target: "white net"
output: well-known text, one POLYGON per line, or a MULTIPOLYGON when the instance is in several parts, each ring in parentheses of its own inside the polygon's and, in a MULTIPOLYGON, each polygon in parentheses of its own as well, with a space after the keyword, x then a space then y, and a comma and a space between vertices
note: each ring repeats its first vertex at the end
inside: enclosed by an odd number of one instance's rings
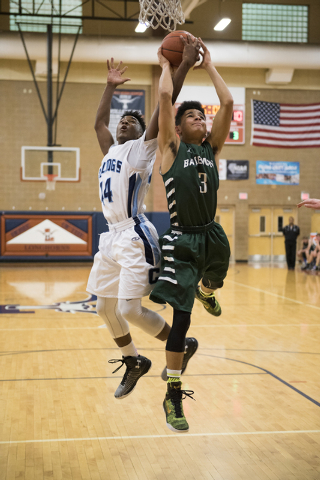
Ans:
POLYGON ((57 175, 51 174, 45 174, 46 180, 46 189, 50 191, 51 191, 55 190, 55 186, 56 180, 57 175))
POLYGON ((170 32, 176 30, 176 26, 185 23, 185 20, 180 0, 139 0, 140 6, 140 11, 139 22, 145 24, 149 27, 150 25, 154 30, 160 26, 170 32))

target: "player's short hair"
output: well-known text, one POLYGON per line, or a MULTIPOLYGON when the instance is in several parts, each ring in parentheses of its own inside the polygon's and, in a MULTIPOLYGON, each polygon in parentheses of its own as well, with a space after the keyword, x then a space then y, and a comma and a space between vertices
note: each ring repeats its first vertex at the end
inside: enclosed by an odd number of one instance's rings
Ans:
POLYGON ((125 111, 121 117, 121 119, 125 117, 126 116, 131 116, 137 119, 141 127, 143 132, 146 130, 146 125, 144 121, 143 117, 139 111, 128 110, 126 111, 125 111))
POLYGON ((175 120, 175 124, 176 126, 180 125, 182 117, 186 110, 196 109, 202 112, 205 117, 205 113, 200 102, 196 101, 184 101, 179 107, 176 114, 175 120))

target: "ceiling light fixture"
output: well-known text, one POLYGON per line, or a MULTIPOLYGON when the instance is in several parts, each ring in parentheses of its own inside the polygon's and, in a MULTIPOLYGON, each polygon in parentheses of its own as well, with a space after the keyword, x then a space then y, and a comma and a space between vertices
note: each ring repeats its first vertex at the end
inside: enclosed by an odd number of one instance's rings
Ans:
POLYGON ((231 19, 229 18, 223 18, 218 22, 214 28, 215 31, 221 31, 225 29, 229 24, 231 21, 231 19))
POLYGON ((146 24, 142 23, 139 23, 135 29, 135 32, 140 33, 141 33, 145 32, 147 28, 148 28, 146 24))

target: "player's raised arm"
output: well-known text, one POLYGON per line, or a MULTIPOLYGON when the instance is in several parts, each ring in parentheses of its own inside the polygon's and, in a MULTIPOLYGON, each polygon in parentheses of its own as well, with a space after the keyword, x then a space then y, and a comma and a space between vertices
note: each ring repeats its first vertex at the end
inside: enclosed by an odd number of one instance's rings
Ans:
POLYGON ((308 199, 303 201, 298 204, 297 205, 298 208, 300 208, 303 206, 308 207, 306 208, 319 209, 320 211, 320 199, 308 199))
POLYGON ((112 57, 110 61, 107 60, 108 71, 107 84, 102 96, 97 112, 94 128, 95 128, 99 144, 103 154, 106 155, 108 152, 110 147, 114 142, 112 135, 109 129, 111 101, 113 94, 117 86, 122 84, 130 80, 130 78, 123 77, 124 72, 126 71, 127 67, 123 67, 121 61, 116 68, 112 57))
MULTIPOLYGON (((192 39, 191 35, 188 35, 186 39, 182 36, 180 37, 184 45, 184 48, 181 63, 175 72, 173 78, 173 85, 172 104, 174 104, 180 92, 187 74, 190 68, 193 67, 199 58, 199 51, 200 47, 199 40, 196 38, 192 39)), ((157 137, 159 129, 158 121, 159 113, 159 104, 158 104, 153 114, 147 129, 146 132, 146 141, 157 137)))
POLYGON ((159 129, 158 142, 160 151, 162 155, 161 168, 162 174, 166 173, 171 166, 177 153, 180 141, 175 132, 175 120, 172 105, 173 85, 170 64, 161 53, 159 48, 158 53, 159 62, 162 69, 162 73, 159 82, 159 129))
POLYGON ((232 118, 233 110, 233 98, 228 88, 222 78, 217 71, 212 63, 210 53, 200 38, 199 41, 203 51, 203 60, 200 66, 194 69, 201 68, 206 70, 215 88, 220 101, 220 108, 215 117, 213 122, 212 129, 207 139, 216 154, 220 152, 228 135, 232 118))

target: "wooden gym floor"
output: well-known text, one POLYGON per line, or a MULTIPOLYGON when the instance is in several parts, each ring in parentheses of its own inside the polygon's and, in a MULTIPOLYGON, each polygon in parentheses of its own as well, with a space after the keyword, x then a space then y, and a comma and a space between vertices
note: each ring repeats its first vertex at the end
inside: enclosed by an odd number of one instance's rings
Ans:
MULTIPOLYGON (((152 360, 153 366, 130 396, 120 401, 114 399, 113 394, 123 374, 124 368, 112 376, 115 366, 107 363, 109 358, 119 358, 119 353, 105 328, 99 328, 102 322, 94 313, 94 302, 87 301, 85 289, 90 265, 1 265, 0 289, 0 479, 29 479, 176 480, 196 479, 237 480, 320 480, 320 276, 268 266, 257 268, 246 265, 231 265, 224 288, 217 294, 224 312, 220 318, 210 317, 199 303, 195 303, 189 335, 199 339, 199 350, 191 362, 184 377, 184 388, 194 390, 195 401, 185 399, 184 408, 191 428, 187 434, 174 434, 166 428, 162 404, 166 386, 159 376, 164 366, 164 344, 132 327, 132 332, 138 351, 152 360)), ((171 321, 172 311, 170 307, 162 309, 145 298, 144 305, 162 312, 166 320, 171 321)))

